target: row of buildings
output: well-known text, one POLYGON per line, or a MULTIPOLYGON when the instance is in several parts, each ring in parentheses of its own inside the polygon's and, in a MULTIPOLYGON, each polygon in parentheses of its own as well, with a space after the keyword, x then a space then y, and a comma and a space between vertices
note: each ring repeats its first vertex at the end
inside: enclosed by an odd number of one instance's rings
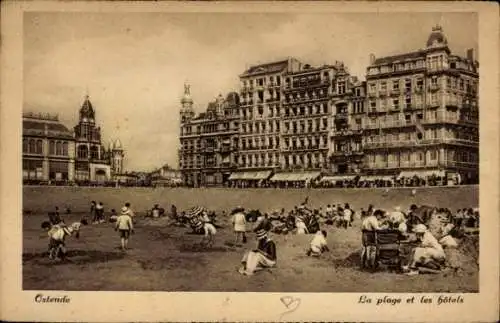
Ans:
POLYGON ((119 139, 111 141, 107 148, 102 144, 101 129, 96 123, 95 110, 87 95, 79 111, 79 122, 71 131, 59 121, 58 116, 29 112, 23 113, 22 161, 23 177, 23 183, 28 184, 61 184, 76 183, 87 184, 126 183, 134 178, 125 173, 123 168, 124 156, 124 150, 119 139))
POLYGON ((181 101, 179 165, 183 180, 187 185, 202 186, 242 183, 313 181, 320 176, 331 181, 341 181, 357 179, 434 178, 453 178, 462 183, 477 183, 479 168, 479 148, 478 63, 471 48, 464 57, 451 53, 441 27, 436 26, 432 30, 423 49, 395 56, 379 57, 371 54, 365 82, 353 76, 342 62, 316 67, 305 64, 294 58, 252 66, 240 75, 240 91, 219 97, 208 105, 206 112, 195 114, 189 85, 185 85, 184 95, 181 101))

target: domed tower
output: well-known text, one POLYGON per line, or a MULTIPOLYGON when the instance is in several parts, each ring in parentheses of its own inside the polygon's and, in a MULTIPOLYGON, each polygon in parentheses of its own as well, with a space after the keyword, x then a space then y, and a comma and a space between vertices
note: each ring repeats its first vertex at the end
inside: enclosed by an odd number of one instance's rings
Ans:
POLYGON ((110 152, 110 161, 112 172, 115 174, 119 174, 123 172, 123 168, 124 152, 121 141, 117 138, 112 145, 110 152))
POLYGON ((184 86, 184 94, 181 100, 181 112, 180 110, 181 123, 184 123, 188 121, 194 117, 193 101, 191 97, 190 90, 190 85, 186 83, 184 86))
POLYGON ((426 45, 427 48, 436 48, 447 47, 448 43, 446 37, 443 32, 442 27, 438 25, 436 25, 436 26, 432 28, 432 31, 428 38, 426 45))

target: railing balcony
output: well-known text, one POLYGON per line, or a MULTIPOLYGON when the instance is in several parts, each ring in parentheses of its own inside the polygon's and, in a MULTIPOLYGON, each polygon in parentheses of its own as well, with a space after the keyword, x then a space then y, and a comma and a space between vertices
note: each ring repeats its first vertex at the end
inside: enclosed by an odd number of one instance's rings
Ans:
POLYGON ((344 112, 340 113, 335 114, 334 119, 336 120, 347 119, 348 117, 348 113, 344 112))
POLYGON ((417 86, 414 90, 414 92, 418 94, 422 93, 424 89, 423 90, 423 86, 417 86))
POLYGON ((400 95, 401 92, 400 89, 392 89, 390 92, 391 96, 395 96, 400 95))
POLYGON ((428 87, 428 89, 432 91, 436 91, 440 89, 440 85, 438 84, 430 84, 428 87))

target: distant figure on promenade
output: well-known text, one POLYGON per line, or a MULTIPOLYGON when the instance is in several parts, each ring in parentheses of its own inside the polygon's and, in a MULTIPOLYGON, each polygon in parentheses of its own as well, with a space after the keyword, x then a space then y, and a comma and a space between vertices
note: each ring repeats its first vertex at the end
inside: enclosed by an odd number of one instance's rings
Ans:
POLYGON ((124 252, 128 247, 128 241, 131 233, 134 233, 134 229, 132 217, 130 215, 130 209, 125 206, 121 209, 121 214, 118 216, 115 227, 115 231, 119 231, 121 242, 121 248, 124 252))

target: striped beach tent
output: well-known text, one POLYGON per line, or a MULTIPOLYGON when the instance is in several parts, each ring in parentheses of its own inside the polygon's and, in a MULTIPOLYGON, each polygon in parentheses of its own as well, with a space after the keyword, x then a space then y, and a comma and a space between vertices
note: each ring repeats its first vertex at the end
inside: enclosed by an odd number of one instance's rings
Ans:
POLYGON ((204 224, 202 218, 202 213, 206 210, 202 207, 200 206, 196 206, 186 211, 186 216, 189 220, 190 227, 192 228, 193 232, 198 233, 202 233, 204 224))

